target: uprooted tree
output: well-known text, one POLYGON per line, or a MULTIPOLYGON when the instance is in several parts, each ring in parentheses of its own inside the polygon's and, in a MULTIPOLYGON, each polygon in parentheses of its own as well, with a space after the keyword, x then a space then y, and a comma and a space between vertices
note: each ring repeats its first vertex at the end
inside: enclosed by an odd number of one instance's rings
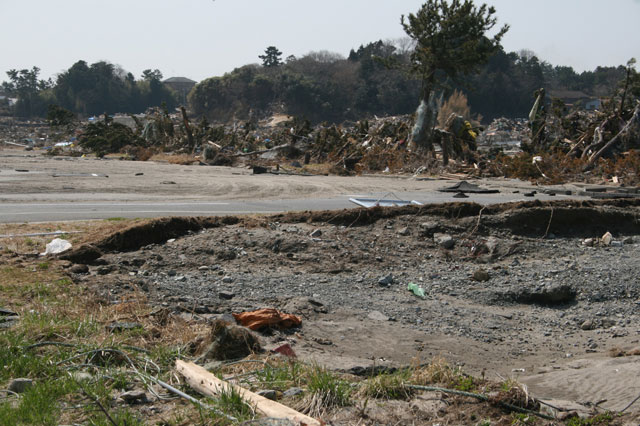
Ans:
POLYGON ((499 49, 500 41, 509 28, 506 24, 490 39, 486 35, 496 24, 495 9, 484 4, 477 8, 471 0, 452 0, 450 4, 445 0, 428 0, 417 13, 402 17, 401 22, 405 31, 417 44, 411 56, 412 71, 420 76, 422 84, 421 101, 416 122, 411 135, 412 145, 432 150, 435 140, 433 131, 437 115, 437 107, 435 99, 436 90, 443 79, 450 78, 454 80, 461 74, 469 74, 479 66, 487 62, 491 55, 499 49))

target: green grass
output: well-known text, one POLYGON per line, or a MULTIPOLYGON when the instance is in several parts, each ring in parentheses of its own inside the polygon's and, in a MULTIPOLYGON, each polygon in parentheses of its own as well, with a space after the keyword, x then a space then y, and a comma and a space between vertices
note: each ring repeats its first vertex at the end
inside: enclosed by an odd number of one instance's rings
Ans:
POLYGON ((123 221, 127 220, 126 218, 122 217, 112 217, 110 218, 106 218, 105 221, 113 221, 111 222, 123 221))
POLYGON ((348 382, 342 380, 334 373, 324 368, 317 365, 308 366, 305 376, 308 392, 315 398, 319 398, 325 407, 334 406, 345 406, 350 404, 350 400, 351 388, 348 382))
POLYGON ((614 416, 611 412, 606 412, 587 419, 583 419, 576 417, 570 419, 566 424, 568 426, 603 426, 608 425, 614 420, 614 416))
POLYGON ((261 385, 270 389, 283 391, 293 386, 300 386, 303 372, 303 365, 297 362, 283 362, 274 366, 270 365, 257 373, 258 380, 261 385))
POLYGON ((406 399, 412 395, 412 390, 406 387, 405 384, 410 377, 411 371, 407 369, 391 374, 382 374, 371 378, 362 384, 362 392, 367 396, 375 398, 392 399, 406 399))

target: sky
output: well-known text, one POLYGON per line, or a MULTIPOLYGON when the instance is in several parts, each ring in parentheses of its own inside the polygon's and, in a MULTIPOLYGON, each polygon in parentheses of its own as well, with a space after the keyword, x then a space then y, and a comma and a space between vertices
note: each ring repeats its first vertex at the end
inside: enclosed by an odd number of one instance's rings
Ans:
MULTIPOLYGON (((373 41, 398 39, 405 36, 400 23, 400 17, 417 11, 424 2, 420 0, 188 0, 181 1, 150 0, 0 0, 0 81, 7 79, 5 71, 39 66, 43 78, 54 77, 81 59, 91 63, 103 60, 119 65, 139 78, 144 68, 160 69, 164 77, 183 76, 199 81, 208 77, 221 75, 245 64, 261 62, 257 57, 273 44, 283 52, 283 58, 292 55, 299 57, 312 51, 326 50, 347 56, 351 49, 373 41)), ((640 58, 640 0, 483 0, 495 7, 499 27, 506 23, 511 27, 501 43, 506 51, 532 50, 541 59, 555 65, 568 65, 580 72, 602 66, 624 65, 632 57, 640 58)))

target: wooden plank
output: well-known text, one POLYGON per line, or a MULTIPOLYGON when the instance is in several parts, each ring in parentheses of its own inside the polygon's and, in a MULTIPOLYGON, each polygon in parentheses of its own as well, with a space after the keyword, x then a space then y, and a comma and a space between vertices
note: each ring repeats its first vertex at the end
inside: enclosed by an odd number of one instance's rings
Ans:
POLYGON ((216 397, 222 392, 229 392, 233 389, 237 393, 250 405, 262 414, 268 417, 286 419, 293 421, 301 425, 308 426, 319 426, 323 424, 319 421, 279 403, 268 399, 241 387, 218 378, 205 369, 191 362, 187 362, 180 360, 176 360, 176 368, 186 379, 188 384, 194 389, 207 396, 216 397))

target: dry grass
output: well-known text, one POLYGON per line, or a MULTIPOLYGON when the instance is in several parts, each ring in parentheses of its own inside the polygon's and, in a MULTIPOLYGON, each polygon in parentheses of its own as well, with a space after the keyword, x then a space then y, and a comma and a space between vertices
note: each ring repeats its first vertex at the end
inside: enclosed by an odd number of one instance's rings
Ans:
POLYGON ((463 93, 457 90, 454 90, 453 94, 444 102, 438 112, 437 122, 439 127, 444 128, 447 121, 451 114, 455 114, 461 116, 466 120, 470 120, 470 109, 467 98, 463 93))
POLYGON ((186 165, 197 164, 198 160, 192 155, 188 154, 172 154, 160 153, 153 155, 150 159, 151 161, 162 162, 166 162, 170 164, 182 165, 186 165))

